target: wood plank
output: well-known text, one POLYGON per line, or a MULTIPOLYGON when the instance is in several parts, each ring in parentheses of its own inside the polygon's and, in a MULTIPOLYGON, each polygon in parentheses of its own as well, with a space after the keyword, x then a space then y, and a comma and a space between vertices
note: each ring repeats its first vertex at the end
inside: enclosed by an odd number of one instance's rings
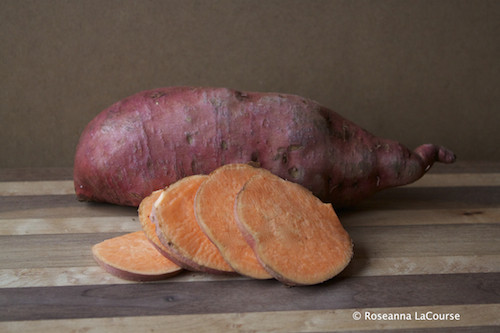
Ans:
POLYGON ((77 201, 74 195, 43 195, 39 196, 16 196, 12 197, 4 196, 0 196, 0 219, 21 219, 44 218, 79 217, 112 216, 137 216, 137 209, 134 207, 127 207, 101 203, 90 203, 77 201))
MULTIPOLYGON (((380 258, 354 258, 340 276, 345 277, 355 276, 360 277, 392 275, 439 274, 478 273, 500 273, 500 254, 495 255, 446 256, 424 257, 380 258)), ((47 286, 101 285, 112 284, 128 284, 132 282, 117 278, 109 274, 95 264, 94 266, 82 267, 51 267, 0 269, 0 288, 42 287, 47 286)), ((166 280, 166 282, 222 281, 249 279, 243 276, 227 275, 218 275, 186 271, 166 280)))
MULTIPOLYGON (((52 287, 87 285, 130 284, 134 282, 121 279, 111 275, 95 264, 94 266, 82 267, 61 267, 21 269, 0 269, 0 288, 52 287)), ((211 274, 196 272, 184 271, 179 274, 158 283, 169 282, 200 282, 238 280, 248 280, 248 277, 235 275, 211 274)))
MULTIPOLYGON (((0 196, 46 195, 75 195, 73 180, 31 180, 29 181, 18 181, 0 182, 0 196)), ((429 174, 423 177, 419 180, 410 184, 404 186, 406 187, 461 187, 484 186, 500 186, 500 173, 479 174, 477 173, 464 173, 462 174, 429 174)))
POLYGON ((0 236, 0 263, 0 267, 4 269, 20 268, 57 267, 74 267, 93 266, 95 262, 92 257, 91 251, 91 247, 95 244, 109 238, 124 234, 122 233, 90 233, 86 234, 60 234, 38 235, 12 236, 0 236))
MULTIPOLYGON (((73 180, 52 180, 38 181, 32 180, 30 181, 20 181, 0 182, 0 196, 42 195, 75 195, 73 180)), ((429 174, 423 177, 419 180, 413 183, 406 185, 406 187, 453 187, 490 186, 500 186, 500 173, 481 174, 473 173, 464 173, 462 174, 429 174)))
POLYGON ((189 288, 182 288, 183 283, 174 283, 98 285, 73 286, 69 287, 11 288, 0 289, 0 321, 13 321, 47 319, 91 318, 128 316, 132 314, 139 316, 248 312, 313 310, 390 307, 403 307, 435 305, 500 304, 500 273, 477 274, 417 275, 337 278, 319 285, 303 287, 289 288, 274 280, 258 280, 189 282, 189 288))
POLYGON ((451 209, 476 210, 484 208, 497 208, 500 201, 500 187, 496 186, 473 186, 464 188, 462 187, 413 187, 403 186, 384 190, 375 194, 352 209, 351 212, 363 211, 388 210, 422 210, 445 209, 451 209))
MULTIPOLYGON (((430 211, 424 210, 391 210, 359 211, 355 212, 349 211, 339 212, 339 216, 343 225, 347 227, 372 226, 430 225, 451 224, 493 224, 500 223, 500 208, 485 208, 476 210, 454 209, 438 209, 430 211)), ((0 235, 22 235, 72 233, 122 232, 132 232, 140 229, 140 223, 134 209, 132 213, 127 209, 128 216, 69 217, 37 218, 8 218, 0 219, 0 235)))
POLYGON ((51 168, 0 168, 0 182, 7 181, 34 181, 57 180, 73 180, 73 168, 69 167, 53 167, 51 168))
MULTIPOLYGON (((385 190, 362 202, 356 207, 347 211, 356 215, 362 212, 375 212, 379 210, 389 210, 393 211, 402 210, 461 210, 472 213, 484 209, 499 208, 500 196, 500 187, 490 186, 486 187, 471 187, 466 190, 459 187, 427 188, 416 188, 404 187, 385 190)), ((63 217, 122 216, 138 215, 136 208, 106 204, 78 202, 74 195, 41 195, 39 196, 0 196, 0 219, 58 218, 63 217)))
POLYGON ((455 163, 451 164, 447 164, 437 163, 429 170, 427 174, 453 173, 495 173, 500 172, 500 161, 492 161, 462 160, 459 158, 455 163))
POLYGON ((0 322, 0 332, 23 332, 27 333, 50 332, 99 332, 116 333, 156 331, 167 330, 173 332, 192 332, 196 333, 208 331, 219 332, 319 332, 354 331, 385 332, 389 330, 393 332, 428 332, 434 332, 440 328, 451 328, 450 332, 479 332, 483 333, 496 332, 500 323, 500 304, 488 304, 472 305, 459 305, 398 307, 296 311, 277 311, 213 314, 141 316, 82 319, 70 319, 0 322), (418 314, 430 312, 435 313, 451 313, 460 315, 460 320, 440 320, 424 321, 420 320, 372 321, 363 319, 354 320, 353 315, 357 310, 364 316, 366 312, 375 313, 403 313, 418 314))
POLYGON ((494 255, 444 256, 416 257, 417 256, 407 257, 360 258, 354 258, 351 262, 340 275, 345 277, 354 276, 411 275, 420 274, 446 274, 469 273, 489 273, 500 272, 500 254, 492 254, 494 255))
POLYGON ((384 209, 374 210, 340 211, 338 214, 343 225, 348 227, 365 226, 390 226, 417 225, 468 224, 500 223, 500 208, 479 208, 477 209, 442 209, 422 210, 418 209, 396 210, 384 209))
POLYGON ((346 227, 354 243, 354 258, 416 257, 486 255, 494 255, 500 253, 500 224, 467 224, 463 225, 430 225, 406 226, 346 227))
POLYGON ((462 173, 458 174, 454 173, 448 173, 444 174, 427 174, 420 179, 413 183, 404 186, 411 187, 461 187, 484 186, 500 186, 500 173, 462 173))
MULTIPOLYGON (((346 227, 354 242, 354 258, 358 259, 448 256, 494 255, 500 254, 500 224, 466 224, 464 225, 442 225, 359 227, 346 227)), ((108 233, 52 234, 42 235, 0 236, 0 266, 4 269, 50 267, 77 267, 92 266, 94 262, 90 252, 91 246, 105 239, 120 235, 124 232, 108 233)))
POLYGON ((74 185, 73 181, 65 180, 50 180, 45 181, 22 181, 0 182, 0 196, 11 196, 34 195, 75 195, 74 185))
POLYGON ((40 218, 18 219, 0 219, 0 235, 29 235, 42 234, 87 233, 127 232, 133 232, 141 229, 141 225, 137 216, 104 216, 102 217, 76 217, 54 218, 40 218))

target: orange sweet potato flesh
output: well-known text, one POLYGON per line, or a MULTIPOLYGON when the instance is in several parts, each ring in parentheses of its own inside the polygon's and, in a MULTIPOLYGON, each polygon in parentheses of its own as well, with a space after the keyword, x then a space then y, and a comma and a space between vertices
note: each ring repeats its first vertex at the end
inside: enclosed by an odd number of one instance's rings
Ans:
POLYGON ((202 231, 195 220, 194 209, 194 199, 199 186, 209 177, 205 175, 193 175, 182 179, 171 185, 163 191, 153 205, 151 213, 151 218, 157 226, 157 232, 161 242, 175 258, 176 261, 182 262, 184 267, 194 271, 199 271, 211 273, 234 273, 234 271, 221 255, 215 246, 202 231))
POLYGON ((93 246, 92 251, 94 258, 103 269, 113 275, 123 279, 135 281, 152 281, 165 279, 174 275, 180 272, 183 269, 165 257, 156 249, 148 239, 143 231, 138 231, 106 240, 93 246))
POLYGON ((253 176, 257 174, 270 172, 263 169, 244 164, 228 164, 217 169, 209 175, 208 179, 201 185, 195 199, 195 212, 196 220, 201 228, 217 247, 224 258, 233 268, 237 272, 243 275, 258 279, 268 279, 273 277, 262 267, 251 248, 243 237, 236 223, 234 216, 234 202, 238 193, 245 183, 253 176))
POLYGON ((155 191, 141 201, 138 210, 138 214, 141 226, 146 236, 150 241, 157 249, 163 255, 178 265, 188 270, 189 266, 180 261, 176 260, 176 256, 166 247, 162 244, 158 236, 157 231, 156 225, 152 222, 150 217, 152 209, 154 203, 160 196, 163 190, 164 189, 155 191))
POLYGON ((262 265, 277 279, 288 285, 309 285, 321 283, 333 277, 342 271, 350 262, 353 252, 352 242, 348 234, 344 229, 330 204, 325 204, 302 186, 282 179, 271 174, 258 174, 250 179, 237 196, 234 207, 235 216, 237 223, 248 242, 255 252, 262 265))

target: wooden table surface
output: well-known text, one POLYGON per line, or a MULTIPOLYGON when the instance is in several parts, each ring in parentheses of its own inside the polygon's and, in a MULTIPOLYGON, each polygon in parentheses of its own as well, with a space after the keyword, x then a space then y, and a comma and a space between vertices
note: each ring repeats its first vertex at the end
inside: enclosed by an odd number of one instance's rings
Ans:
POLYGON ((393 328, 397 331, 500 332, 500 163, 458 162, 453 165, 435 165, 428 175, 414 184, 381 192, 352 210, 338 213, 355 244, 355 257, 343 273, 321 285, 288 288, 274 280, 258 281, 242 277, 224 277, 188 272, 161 282, 137 283, 121 280, 106 273, 93 261, 90 247, 106 238, 141 229, 135 208, 78 202, 74 196, 71 169, 0 169, 0 332, 203 332, 207 331, 222 332, 279 332, 386 331, 393 328))

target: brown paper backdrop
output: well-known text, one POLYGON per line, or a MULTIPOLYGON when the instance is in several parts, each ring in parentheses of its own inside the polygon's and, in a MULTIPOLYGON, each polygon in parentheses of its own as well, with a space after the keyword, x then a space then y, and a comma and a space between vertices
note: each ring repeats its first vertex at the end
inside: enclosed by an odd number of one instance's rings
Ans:
POLYGON ((192 1, 38 0, 1 0, 0 5, 0 157, 0 167, 43 167, 72 166, 75 147, 83 127, 100 111, 114 102, 141 90, 174 85, 223 86, 245 90, 293 93, 314 99, 344 115, 377 135, 398 140, 410 147, 429 142, 447 145, 463 160, 499 160, 500 125, 500 62, 500 1, 294 1, 290 0, 274 1, 192 1))

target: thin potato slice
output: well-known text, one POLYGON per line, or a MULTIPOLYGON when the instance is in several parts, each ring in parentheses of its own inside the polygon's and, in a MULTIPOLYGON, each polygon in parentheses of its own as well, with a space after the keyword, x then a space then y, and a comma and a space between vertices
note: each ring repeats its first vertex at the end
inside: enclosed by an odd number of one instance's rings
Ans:
POLYGON ((255 252, 262 265, 277 279, 288 285, 309 285, 321 283, 333 277, 342 271, 350 262, 353 252, 352 240, 342 226, 331 205, 323 203, 309 191, 300 185, 284 180, 269 173, 256 175, 249 180, 237 196, 234 208, 237 223, 248 242, 255 252))
POLYGON ((188 269, 195 271, 199 271, 213 273, 231 273, 235 272, 220 254, 217 248, 202 231, 195 220, 194 209, 194 199, 199 186, 209 177, 205 175, 193 175, 182 179, 171 185, 163 191, 153 205, 151 216, 152 219, 157 226, 157 232, 161 242, 174 256, 176 261, 181 262, 188 269))
POLYGON ((161 253, 166 257, 178 265, 184 268, 189 268, 181 262, 177 261, 175 257, 168 248, 163 245, 157 235, 156 225, 152 222, 150 217, 152 209, 154 203, 159 197, 163 191, 162 189, 155 191, 141 201, 138 210, 138 214, 141 226, 146 236, 150 241, 157 249, 161 253))
POLYGON ((262 173, 269 173, 268 171, 245 164, 228 164, 217 169, 210 174, 208 179, 201 185, 195 199, 195 212, 196 220, 201 228, 212 242, 216 245, 222 255, 235 271, 243 275, 258 279, 269 279, 273 277, 262 267, 254 253, 243 237, 236 223, 234 216, 234 202, 237 194, 243 186, 252 176, 262 173))
POLYGON ((148 239, 142 230, 106 240, 93 246, 92 251, 94 258, 103 269, 113 275, 123 279, 135 281, 152 281, 165 279, 178 273, 183 269, 162 255, 152 244, 148 239))

